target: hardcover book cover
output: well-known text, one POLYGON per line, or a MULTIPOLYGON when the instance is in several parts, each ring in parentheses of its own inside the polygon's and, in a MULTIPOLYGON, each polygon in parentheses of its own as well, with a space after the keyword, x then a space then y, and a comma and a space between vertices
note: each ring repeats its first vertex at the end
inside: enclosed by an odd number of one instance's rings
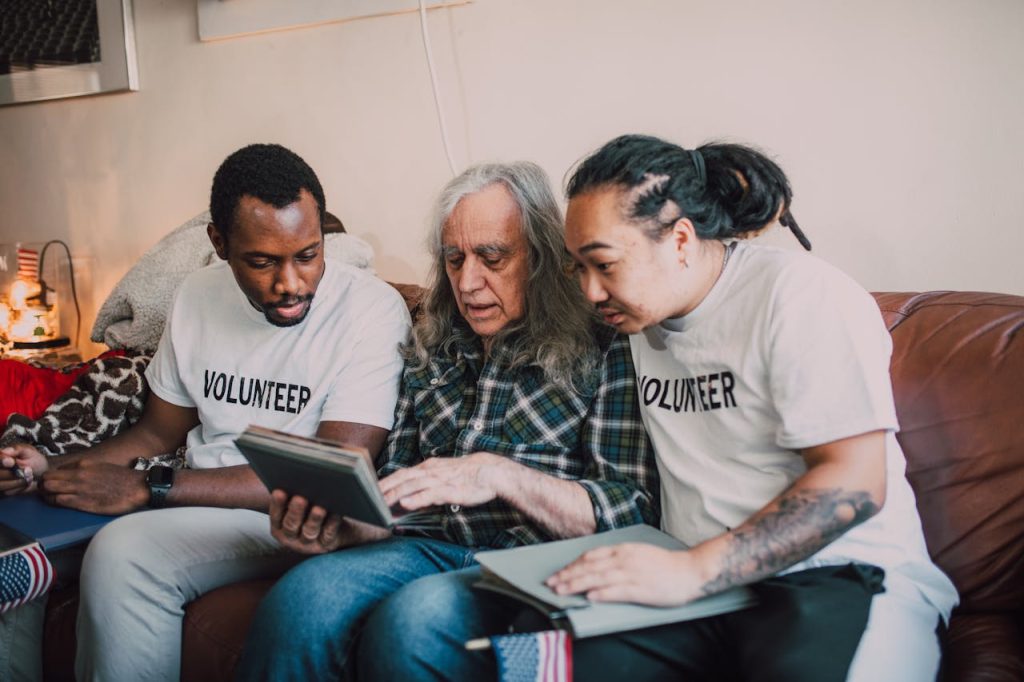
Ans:
POLYGON ((437 512, 429 511, 394 516, 385 502, 365 449, 343 445, 322 439, 302 437, 251 425, 234 442, 269 490, 280 489, 292 495, 299 495, 335 514, 386 528, 404 528, 426 530, 440 527, 437 512))

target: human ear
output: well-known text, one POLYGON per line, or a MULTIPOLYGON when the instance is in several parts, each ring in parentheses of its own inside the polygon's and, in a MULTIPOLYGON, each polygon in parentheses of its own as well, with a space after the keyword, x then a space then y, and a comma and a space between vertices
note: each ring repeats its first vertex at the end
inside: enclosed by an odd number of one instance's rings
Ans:
POLYGON ((227 260, 228 252, 227 247, 227 243, 220 231, 216 229, 213 223, 208 223, 207 230, 207 234, 218 257, 223 260, 227 260))
POLYGON ((677 259, 682 267, 688 267, 687 253, 692 250, 693 246, 697 243, 696 232, 693 224, 689 219, 684 217, 677 220, 673 225, 669 236, 677 259))

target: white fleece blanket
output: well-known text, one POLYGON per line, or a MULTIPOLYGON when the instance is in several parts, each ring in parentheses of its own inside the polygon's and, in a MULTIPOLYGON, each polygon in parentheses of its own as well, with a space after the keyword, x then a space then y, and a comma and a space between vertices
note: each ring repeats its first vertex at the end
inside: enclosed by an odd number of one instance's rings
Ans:
MULTIPOLYGON (((205 231, 211 216, 205 211, 172 231, 146 252, 115 286, 99 310, 90 337, 92 341, 107 344, 110 348, 153 352, 157 347, 175 291, 187 274, 213 262, 216 256, 205 231)), ((373 249, 366 241, 345 233, 330 233, 325 236, 325 258, 372 271, 373 249)))

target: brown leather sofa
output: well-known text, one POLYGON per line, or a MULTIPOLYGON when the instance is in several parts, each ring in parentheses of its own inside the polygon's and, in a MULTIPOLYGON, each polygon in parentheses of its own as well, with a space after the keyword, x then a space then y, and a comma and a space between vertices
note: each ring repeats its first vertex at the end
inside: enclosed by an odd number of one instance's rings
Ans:
MULTIPOLYGON (((931 555, 955 582, 962 599, 944 636, 943 680, 988 682, 1024 680, 1024 480, 1024 297, 968 292, 931 292, 927 293, 880 293, 875 296, 894 340, 892 374, 901 428, 899 438, 908 458, 908 475, 915 490, 931 555)), ((189 604, 185 613, 182 677, 183 681, 230 680, 256 604, 273 581, 254 581, 220 588, 189 604)), ((72 591, 52 596, 46 624, 45 669, 49 679, 70 679, 73 650, 73 621, 76 596, 72 591)), ((402 293, 416 295, 413 288, 402 293)))
POLYGON ((982 293, 933 292, 918 294, 875 294, 895 343, 891 369, 901 430, 899 439, 908 459, 908 477, 914 489, 931 557, 954 581, 961 598, 944 639, 943 679, 976 682, 1024 680, 1024 500, 1024 317, 1024 297, 982 293))

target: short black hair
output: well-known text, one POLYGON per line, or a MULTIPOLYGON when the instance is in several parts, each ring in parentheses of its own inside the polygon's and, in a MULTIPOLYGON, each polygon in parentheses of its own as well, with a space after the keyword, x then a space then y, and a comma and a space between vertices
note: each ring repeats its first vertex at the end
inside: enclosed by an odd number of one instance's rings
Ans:
POLYGON ((211 222, 225 240, 234 226, 236 213, 240 199, 246 194, 278 208, 283 208, 298 200, 302 189, 309 191, 316 201, 322 230, 326 211, 324 192, 315 172, 303 159, 289 149, 277 144, 252 144, 236 151, 226 158, 216 172, 212 184, 210 202, 211 222))

